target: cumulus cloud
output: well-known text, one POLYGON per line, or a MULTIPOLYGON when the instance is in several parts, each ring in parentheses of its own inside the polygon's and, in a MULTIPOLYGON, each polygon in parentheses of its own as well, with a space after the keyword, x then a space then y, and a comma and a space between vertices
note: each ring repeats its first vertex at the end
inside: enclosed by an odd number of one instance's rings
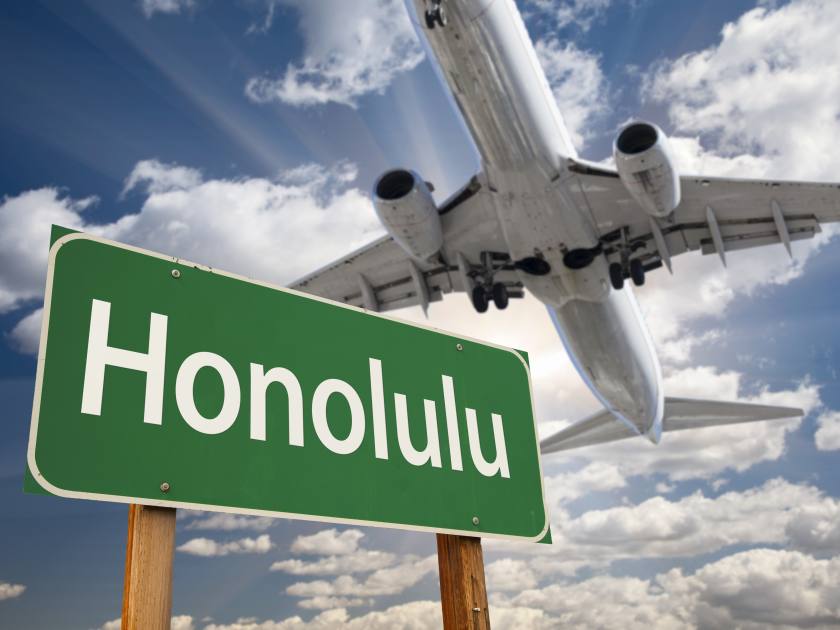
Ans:
POLYGON ((146 194, 156 194, 179 190, 186 190, 198 186, 202 181, 202 174, 196 169, 181 166, 176 164, 166 164, 154 159, 138 161, 124 184, 123 195, 140 186, 144 186, 146 194))
POLYGON ((544 483, 546 494, 551 502, 559 506, 584 496, 591 492, 608 491, 626 487, 627 483, 625 476, 617 465, 601 461, 594 461, 575 471, 562 473, 545 477, 544 483))
POLYGON ((408 555, 404 557, 398 566, 376 570, 363 580, 359 580, 350 575, 342 575, 330 581, 322 580, 293 583, 285 589, 287 594, 303 598, 324 597, 368 597, 399 594, 416 584, 427 575, 437 570, 437 555, 420 558, 408 555))
MULTIPOLYGON (((43 298, 51 224, 57 224, 280 284, 286 283, 375 238, 383 232, 367 196, 351 185, 357 173, 353 165, 342 161, 330 168, 308 164, 280 173, 276 179, 250 178, 204 180, 196 170, 150 160, 138 163, 126 181, 127 190, 139 189, 144 196, 138 212, 124 216, 112 223, 98 224, 85 220, 84 211, 96 198, 75 200, 54 188, 39 189, 4 198, 0 204, 0 314, 43 298)), ((9 333, 13 345, 22 350, 35 351, 39 332, 38 315, 32 312, 9 333)))
POLYGON ((835 43, 840 20, 835 4, 829 0, 795 0, 780 6, 764 5, 747 12, 734 22, 725 25, 718 45, 659 64, 647 83, 647 94, 651 99, 665 103, 674 126, 682 132, 695 133, 713 140, 720 155, 755 155, 767 157, 767 174, 792 178, 836 178, 835 168, 840 152, 835 139, 840 133, 840 51, 835 43))
MULTIPOLYGON (((738 546, 753 545, 779 545, 814 553, 840 553, 840 502, 811 485, 791 483, 779 478, 744 491, 732 491, 710 498, 699 490, 688 496, 672 499, 656 496, 638 503, 586 511, 574 517, 563 506, 552 511, 552 530, 554 543, 549 549, 527 550, 535 556, 527 565, 539 577, 556 574, 572 576, 582 567, 604 568, 619 560, 654 558, 681 558, 713 553, 738 546)), ((523 548, 500 542, 488 542, 489 549, 523 552, 523 548)))
POLYGON ((519 591, 537 587, 537 577, 532 569, 525 561, 508 558, 504 558, 490 563, 485 566, 485 572, 487 587, 490 591, 519 591))
POLYGON ((0 601, 8 599, 13 599, 22 595, 26 589, 26 586, 19 584, 0 582, 0 601))
POLYGON ((597 55, 580 49, 571 42, 562 43, 555 37, 535 41, 536 52, 550 85, 574 144, 578 149, 584 145, 593 122, 606 111, 607 88, 597 55))
POLYGON ((372 605, 374 600, 370 599, 337 597, 327 596, 318 596, 306 599, 297 602, 300 607, 310 609, 318 609, 322 610, 329 609, 368 606, 372 605))
POLYGON ((390 607, 382 611, 371 612, 352 619, 346 609, 339 608, 322 612, 307 622, 297 616, 279 620, 268 620, 261 622, 251 619, 242 619, 230 624, 210 624, 203 630, 328 630, 339 627, 351 630, 389 630, 393 628, 404 628, 408 630, 437 630, 442 624, 439 602, 425 601, 416 601, 390 607))
POLYGON ((307 536, 298 536, 292 543, 290 548, 292 553, 318 555, 344 555, 353 553, 357 551, 359 541, 366 535, 358 529, 350 529, 340 532, 333 527, 307 536))
POLYGON ((837 587, 840 576, 840 558, 821 560, 799 552, 758 549, 736 554, 706 565, 690 576, 677 568, 648 580, 630 577, 599 576, 578 583, 556 584, 540 589, 527 590, 502 602, 506 605, 516 605, 544 610, 555 615, 568 627, 633 628, 735 627, 756 630, 769 627, 806 627, 835 625, 840 622, 837 587))
MULTIPOLYGON (((195 627, 192 616, 188 615, 171 616, 170 626, 170 630, 195 630, 195 627)), ((118 618, 107 622, 100 627, 100 630, 119 630, 122 628, 121 619, 118 618)))
POLYGON ((231 554, 265 554, 274 546, 268 534, 264 534, 254 538, 246 538, 225 542, 220 542, 207 538, 195 538, 177 547, 178 551, 192 555, 207 557, 225 556, 231 554))
POLYGON ((345 555, 331 555, 311 562, 298 559, 289 559, 275 562, 270 566, 270 571, 280 571, 294 575, 337 575, 351 573, 366 572, 384 568, 393 564, 397 558, 395 554, 382 551, 361 549, 345 555))
POLYGON ((12 346, 16 350, 24 354, 37 354, 40 339, 43 314, 43 308, 38 308, 22 319, 15 325, 8 335, 12 346))
POLYGON ((0 314, 10 311, 28 300, 41 299, 44 287, 49 246, 50 224, 57 224, 73 229, 80 229, 85 225, 83 212, 98 200, 94 197, 75 200, 63 196, 59 189, 48 187, 24 192, 19 195, 4 197, 0 203, 0 314))
POLYGON ((196 0, 140 0, 140 7, 142 11, 147 18, 151 18, 155 13, 170 14, 176 14, 189 9, 193 9, 196 5, 196 0))
POLYGON ((818 428, 815 434, 815 441, 816 445, 819 450, 840 450, 840 412, 830 411, 820 415, 817 421, 818 428))
POLYGON ((266 517, 249 516, 223 513, 212 513, 193 518, 187 523, 184 529, 189 530, 213 530, 230 531, 241 530, 264 531, 276 524, 277 519, 266 517))
POLYGON ((288 64, 279 77, 251 77, 246 86, 246 95, 254 101, 261 103, 277 101, 294 106, 310 106, 332 102, 356 107, 360 97, 369 93, 382 93, 397 76, 414 68, 423 60, 423 54, 403 3, 398 0, 360 0, 350 3, 339 0, 312 2, 305 0, 283 0, 281 4, 294 8, 299 17, 299 26, 304 42, 303 58, 298 62, 288 64))
POLYGON ((589 29, 594 21, 602 16, 613 0, 530 0, 524 7, 526 11, 533 9, 539 16, 550 19, 554 28, 560 29, 570 26, 575 26, 584 31, 589 29))

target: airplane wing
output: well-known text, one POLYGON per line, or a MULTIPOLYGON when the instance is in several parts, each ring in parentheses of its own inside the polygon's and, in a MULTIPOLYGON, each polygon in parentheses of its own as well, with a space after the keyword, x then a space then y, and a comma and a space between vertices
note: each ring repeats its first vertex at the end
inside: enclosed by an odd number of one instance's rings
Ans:
MULTIPOLYGON (((801 409, 744 403, 701 400, 682 398, 665 398, 662 432, 669 432, 758 421, 798 417, 804 414, 801 409)), ((603 410, 542 440, 540 444, 541 453, 545 454, 630 438, 639 435, 626 424, 618 420, 608 410, 603 410)))
POLYGON ((840 184, 686 176, 680 178, 682 194, 681 202, 669 219, 655 219, 648 216, 630 196, 614 170, 595 164, 574 160, 570 166, 574 179, 571 187, 580 203, 589 208, 601 234, 607 256, 612 262, 620 259, 618 248, 609 246, 611 242, 619 243, 624 229, 624 236, 634 249, 633 257, 641 259, 647 270, 664 265, 669 268, 673 257, 688 251, 700 250, 704 254, 716 254, 726 263, 726 252, 776 243, 782 243, 790 253, 791 241, 810 238, 821 231, 821 224, 840 220, 840 184))
MULTIPOLYGON (((507 248, 497 219, 493 197, 495 193, 476 176, 462 189, 438 208, 444 235, 444 249, 436 260, 425 262, 412 258, 389 236, 384 236, 291 284, 290 288, 376 311, 384 311, 419 305, 425 310, 431 302, 441 300, 445 293, 469 290, 483 251, 506 252, 507 248)), ((508 285, 510 297, 521 297, 523 292, 521 282, 512 267, 498 272, 495 279, 508 285)))

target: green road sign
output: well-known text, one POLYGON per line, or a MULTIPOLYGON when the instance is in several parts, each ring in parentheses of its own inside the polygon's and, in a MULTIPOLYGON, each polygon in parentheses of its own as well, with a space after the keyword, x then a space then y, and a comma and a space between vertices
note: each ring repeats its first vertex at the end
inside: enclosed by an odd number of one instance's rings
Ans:
POLYGON ((30 472, 43 489, 60 496, 181 507, 528 540, 541 540, 548 528, 528 366, 518 352, 408 323, 83 234, 69 234, 57 240, 51 249, 28 459, 30 472))

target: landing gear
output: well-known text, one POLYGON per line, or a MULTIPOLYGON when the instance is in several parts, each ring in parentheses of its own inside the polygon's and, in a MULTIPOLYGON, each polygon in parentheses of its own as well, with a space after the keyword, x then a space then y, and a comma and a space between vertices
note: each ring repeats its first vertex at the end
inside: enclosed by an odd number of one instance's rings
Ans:
POLYGON ((430 30, 434 29, 436 24, 441 27, 445 27, 447 23, 446 13, 441 5, 441 0, 433 0, 431 7, 425 11, 425 22, 428 29, 430 30))
POLYGON ((492 288, 492 293, 493 301, 497 309, 503 310, 508 306, 509 298, 507 287, 503 284, 497 281, 492 288))
POLYGON ((612 287, 616 290, 622 290, 625 278, 629 277, 635 286, 643 286, 645 282, 645 266, 640 259, 634 259, 623 265, 618 262, 614 262, 609 265, 609 274, 612 287))
POLYGON ((473 306, 478 313, 483 313, 487 311, 489 306, 488 294, 486 288, 480 285, 477 285, 472 289, 471 298, 473 306))
POLYGON ((641 260, 637 259, 634 259, 630 261, 629 267, 630 271, 630 276, 635 286, 640 286, 644 285, 645 279, 645 269, 641 260))
POLYGON ((621 290, 624 285, 624 271, 621 263, 616 262, 609 264, 609 274, 612 287, 616 290, 621 290))
MULTIPOLYGON (((491 300, 498 310, 507 309, 510 299, 524 297, 524 291, 521 282, 510 279, 503 281, 495 279, 498 273, 504 271, 511 272, 515 269, 521 269, 520 262, 513 262, 508 254, 499 252, 483 251, 480 255, 481 264, 477 265, 470 264, 462 257, 463 267, 459 266, 462 276, 462 282, 472 287, 470 294, 471 301, 477 312, 482 313, 487 312, 491 300)), ((547 266, 544 260, 534 258, 523 264, 538 273, 546 271, 542 265, 535 263, 534 260, 547 266)))

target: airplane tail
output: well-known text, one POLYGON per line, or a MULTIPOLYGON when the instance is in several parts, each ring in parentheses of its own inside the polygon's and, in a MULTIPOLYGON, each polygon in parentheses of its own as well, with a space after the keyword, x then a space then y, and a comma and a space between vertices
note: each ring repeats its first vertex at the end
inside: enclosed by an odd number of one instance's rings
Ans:
MULTIPOLYGON (((803 415, 802 409, 774 406, 733 402, 726 402, 666 397, 662 425, 662 432, 669 432, 766 420, 798 417, 803 415)), ((625 439, 639 435, 625 423, 617 420, 609 410, 603 410, 542 440, 540 444, 540 453, 545 454, 625 439)))

